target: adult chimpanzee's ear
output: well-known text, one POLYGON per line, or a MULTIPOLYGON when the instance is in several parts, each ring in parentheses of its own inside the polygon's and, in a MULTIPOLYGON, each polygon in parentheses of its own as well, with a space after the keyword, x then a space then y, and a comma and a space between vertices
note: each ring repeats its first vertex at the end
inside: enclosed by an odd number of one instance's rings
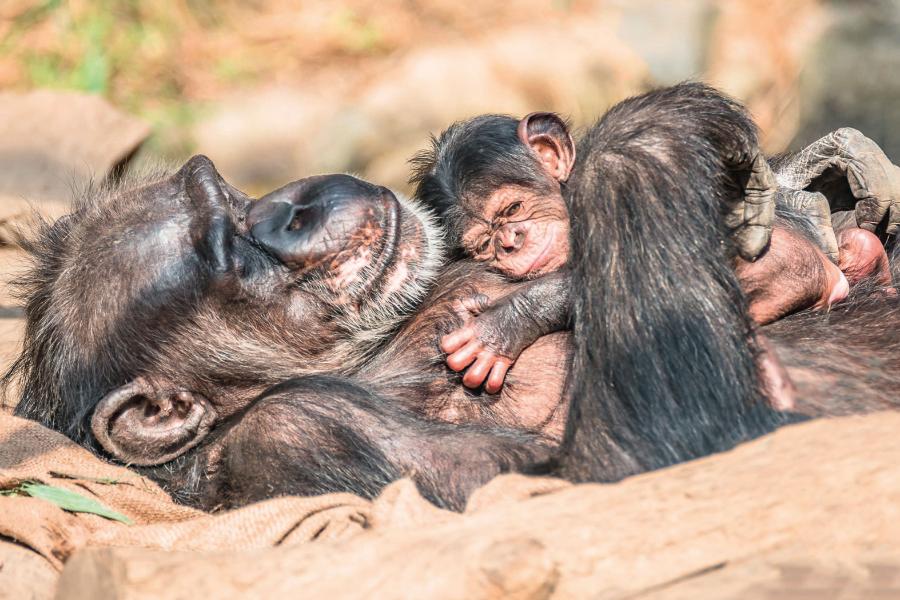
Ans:
POLYGON ((574 165, 576 153, 574 143, 567 126, 563 119, 554 113, 546 112, 536 112, 528 115, 519 122, 518 129, 518 137, 536 153, 542 165, 553 178, 560 182, 566 181, 574 165))
POLYGON ((217 418, 215 410, 207 400, 197 394, 174 387, 156 385, 143 378, 139 378, 111 392, 101 400, 94 412, 91 423, 92 432, 103 448, 117 459, 126 463, 142 466, 156 465, 170 461, 196 445, 207 435, 217 418))

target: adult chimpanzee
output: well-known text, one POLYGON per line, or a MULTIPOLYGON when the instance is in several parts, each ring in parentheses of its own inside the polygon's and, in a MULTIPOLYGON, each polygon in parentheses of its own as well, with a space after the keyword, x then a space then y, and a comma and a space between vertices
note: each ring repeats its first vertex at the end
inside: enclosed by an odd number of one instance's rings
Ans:
MULTIPOLYGON (((459 261, 438 274, 439 234, 425 214, 387 190, 341 174, 297 181, 254 202, 224 182, 206 157, 194 157, 176 174, 156 176, 140 184, 89 195, 72 214, 44 228, 28 246, 37 263, 24 282, 27 323, 23 350, 8 376, 23 378, 18 413, 43 422, 101 454, 139 467, 182 501, 208 508, 237 505, 276 495, 348 490, 370 497, 398 476, 411 475, 427 496, 444 506, 461 507, 470 491, 500 471, 557 473, 575 479, 606 480, 726 448, 783 421, 762 399, 752 329, 741 293, 724 251, 730 239, 718 205, 724 201, 739 204, 725 189, 719 146, 733 141, 712 135, 704 141, 698 114, 682 113, 688 135, 646 125, 648 121, 671 124, 676 115, 650 96, 627 102, 600 122, 594 144, 615 141, 635 162, 603 167, 609 185, 634 192, 628 204, 618 194, 582 208, 600 213, 587 220, 595 235, 573 226, 575 249, 610 254, 593 264, 575 263, 576 278, 603 297, 605 314, 583 301, 575 315, 598 321, 541 338, 521 354, 501 393, 486 402, 464 390, 444 366, 434 340, 459 322, 451 307, 477 290, 495 300, 520 286, 471 262, 459 261), (571 411, 563 389, 570 370, 575 394, 571 411), (567 450, 556 449, 568 413, 567 450), (626 232, 643 250, 619 246, 626 232), (648 430, 639 437, 633 429, 643 421, 648 430), (576 363, 568 368, 574 340, 576 363), (604 367, 592 373, 589 360, 604 367)), ((802 341, 787 319, 769 337, 805 395, 803 373, 821 379, 835 375, 834 361, 856 371, 850 379, 836 376, 825 403, 861 410, 889 403, 900 356, 896 347, 896 300, 868 296, 826 316, 804 316, 802 341), (866 330, 877 322, 879 335, 866 330)), ((590 193, 590 173, 573 176, 582 192, 590 193)))

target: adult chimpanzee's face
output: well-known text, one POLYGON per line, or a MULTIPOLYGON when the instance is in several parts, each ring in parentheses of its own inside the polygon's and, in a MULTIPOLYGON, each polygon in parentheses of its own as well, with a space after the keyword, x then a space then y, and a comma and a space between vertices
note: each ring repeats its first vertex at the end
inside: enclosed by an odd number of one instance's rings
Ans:
MULTIPOLYGON (((294 182, 255 202, 223 181, 206 157, 194 157, 176 175, 81 209, 49 230, 52 249, 36 252, 44 267, 45 298, 28 303, 31 343, 53 353, 58 390, 26 389, 22 401, 49 405, 74 392, 82 414, 99 401, 90 425, 95 437, 112 455, 135 464, 158 464, 174 458, 201 440, 215 422, 241 410, 258 391, 289 377, 313 372, 352 370, 425 291, 438 260, 429 224, 410 205, 401 202, 388 190, 345 175, 317 176, 294 182)), ((55 419, 65 419, 59 407, 46 406, 55 419)))

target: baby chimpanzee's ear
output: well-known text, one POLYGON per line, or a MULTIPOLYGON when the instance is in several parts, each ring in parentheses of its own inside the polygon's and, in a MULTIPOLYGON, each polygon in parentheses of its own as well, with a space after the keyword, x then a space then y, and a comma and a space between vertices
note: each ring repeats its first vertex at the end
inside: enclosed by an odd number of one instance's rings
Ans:
POLYGON ((552 177, 561 183, 567 180, 574 164, 576 155, 575 146, 566 124, 563 119, 553 112, 536 112, 525 116, 518 124, 518 137, 536 153, 542 165, 552 177))
POLYGON ((91 422, 91 428, 95 437, 104 449, 121 462, 141 466, 157 465, 170 461, 196 445, 206 436, 216 421, 217 415, 211 404, 200 395, 172 386, 153 383, 143 378, 139 378, 106 394, 96 407, 91 422))

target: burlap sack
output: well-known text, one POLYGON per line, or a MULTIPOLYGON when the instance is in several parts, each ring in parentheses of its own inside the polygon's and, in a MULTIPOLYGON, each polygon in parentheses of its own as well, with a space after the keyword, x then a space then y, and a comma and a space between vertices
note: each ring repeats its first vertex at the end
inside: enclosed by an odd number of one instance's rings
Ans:
POLYGON ((289 542, 344 537, 369 526, 370 503, 349 493, 310 498, 281 498, 218 515, 209 515, 198 510, 176 504, 153 482, 125 468, 104 462, 58 433, 27 420, 0 414, 0 490, 9 490, 27 481, 34 481, 67 489, 99 500, 103 505, 132 519, 134 524, 128 525, 91 514, 66 512, 46 500, 15 495, 0 497, 0 534, 32 548, 59 569, 74 550, 85 545, 136 546, 149 548, 207 550, 267 547, 289 542))
MULTIPOLYGON (((438 509, 422 498, 410 480, 399 481, 388 488, 374 503, 350 494, 332 494, 310 498, 288 497, 273 499, 236 510, 213 515, 174 503, 155 483, 125 468, 105 462, 58 433, 21 418, 0 414, 0 490, 11 490, 28 480, 63 488, 98 499, 103 505, 128 517, 135 523, 128 525, 91 514, 67 512, 46 500, 18 495, 0 496, 0 535, 31 548, 58 569, 78 547, 118 546, 205 551, 254 549, 308 541, 344 539, 377 527, 442 523, 459 515, 438 509)), ((542 494, 569 485, 554 479, 523 479, 518 484, 506 487, 501 496, 508 500, 542 494)), ((471 511, 497 501, 496 492, 473 498, 471 511)))

